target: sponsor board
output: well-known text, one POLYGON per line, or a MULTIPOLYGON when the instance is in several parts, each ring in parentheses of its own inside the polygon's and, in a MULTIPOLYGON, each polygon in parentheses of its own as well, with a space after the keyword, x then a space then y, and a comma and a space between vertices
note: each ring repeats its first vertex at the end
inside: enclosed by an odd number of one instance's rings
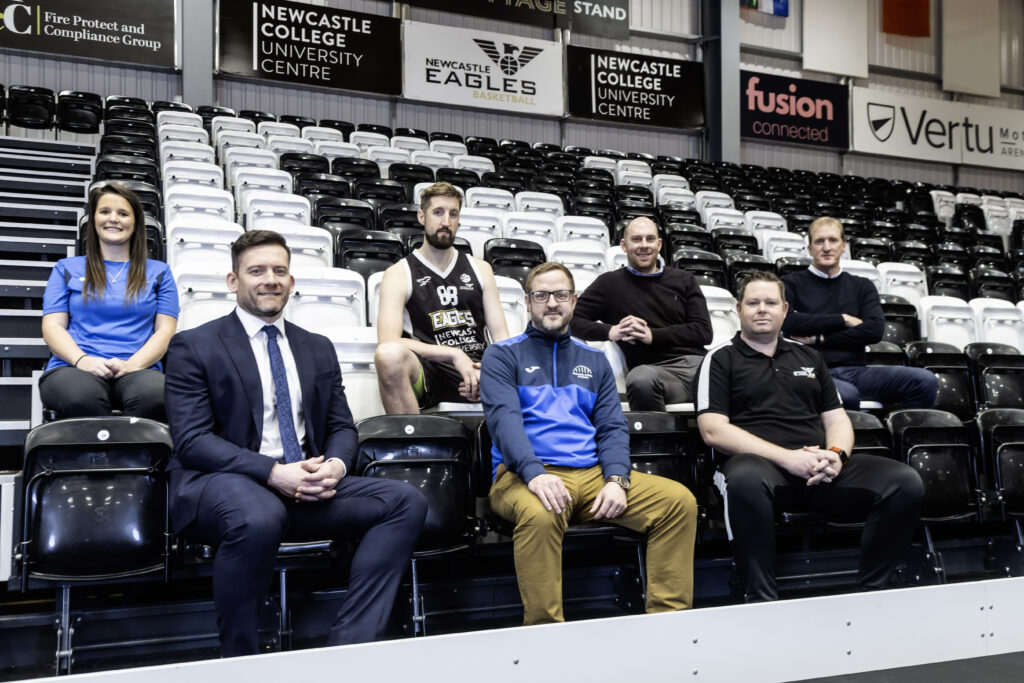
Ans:
POLYGON ((89 2, 78 0, 38 0, 31 2, 0 0, 0 47, 163 67, 176 67, 175 22, 175 0, 96 0, 89 2))
POLYGON ((629 34, 629 0, 464 0, 456 5, 449 0, 409 0, 407 4, 438 10, 553 28, 570 28, 583 33, 615 38, 627 38, 629 34))
POLYGON ((332 88, 355 90, 387 94, 399 94, 401 82, 400 21, 393 18, 334 9, 285 0, 219 0, 218 69, 224 73, 332 88))
POLYGON ((803 144, 845 150, 849 144, 849 117, 848 106, 849 94, 846 86, 804 79, 747 71, 740 71, 741 133, 743 137, 803 144))
POLYGON ((485 108, 493 111, 562 116, 564 110, 561 47, 557 43, 489 32, 404 21, 404 97, 455 105, 485 108))
POLYGON ((852 149, 862 152, 942 162, 1024 170, 1024 113, 1015 110, 909 96, 853 87, 851 103, 853 123, 852 149))
POLYGON ((704 76, 702 63, 635 54, 568 46, 567 51, 569 113, 575 116, 628 123, 677 128, 691 128, 704 126, 704 76))

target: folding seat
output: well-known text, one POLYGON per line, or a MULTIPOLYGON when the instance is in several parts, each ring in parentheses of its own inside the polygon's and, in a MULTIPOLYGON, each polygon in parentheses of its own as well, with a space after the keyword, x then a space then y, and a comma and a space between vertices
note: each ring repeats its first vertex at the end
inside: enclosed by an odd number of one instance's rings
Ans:
POLYGON ((652 177, 651 186, 651 191, 657 199, 657 204, 666 203, 661 200, 661 190, 671 188, 683 190, 690 190, 689 183, 682 175, 667 173, 657 173, 652 177))
POLYGON ((494 209, 505 212, 514 210, 516 204, 514 195, 510 192, 502 189, 486 187, 474 187, 466 191, 466 208, 485 208, 494 209))
POLYGON ((975 413, 975 389, 968 359, 961 349, 952 344, 935 341, 917 341, 907 344, 906 353, 911 366, 924 368, 934 373, 938 380, 938 390, 934 408, 952 412, 965 421, 971 419, 975 413))
POLYGON ((980 342, 967 345, 965 352, 970 366, 978 408, 982 410, 994 408, 1024 408, 1024 359, 1017 347, 1005 343, 980 342))
POLYGON ((314 147, 312 142, 306 139, 295 136, 271 135, 266 138, 266 149, 272 152, 279 157, 286 153, 301 153, 313 155, 314 151, 314 147))
POLYGON ((430 140, 429 148, 432 152, 445 154, 451 157, 459 155, 467 155, 468 151, 465 144, 460 141, 450 140, 435 139, 430 140))
POLYGON ((326 228, 334 234, 347 227, 356 227, 364 229, 376 229, 376 224, 374 207, 366 201, 322 195, 317 197, 312 205, 314 222, 317 226, 326 228))
POLYGON ((352 180, 352 193, 354 198, 366 201, 376 200, 401 203, 406 200, 405 186, 397 181, 378 178, 359 178, 352 180))
POLYGON ((277 121, 262 121, 257 124, 256 133, 268 140, 272 137, 291 137, 301 139, 301 131, 297 125, 286 123, 281 123, 277 121))
POLYGON ((725 265, 731 287, 730 291, 737 293, 739 284, 742 278, 751 272, 760 271, 775 273, 775 264, 759 254, 755 254, 733 251, 724 257, 725 265))
POLYGON ((812 264, 812 258, 805 256, 785 256, 775 260, 776 271, 780 278, 792 273, 804 271, 812 264))
POLYGON ((310 117, 302 115, 292 115, 286 114, 278 117, 278 122, 296 125, 300 130, 300 132, 309 126, 316 126, 316 120, 310 117))
POLYGON ((372 146, 362 150, 365 158, 377 163, 382 176, 386 176, 391 163, 397 163, 408 164, 411 160, 411 155, 408 150, 400 148, 388 146, 372 146))
MULTIPOLYGON (((165 124, 156 132, 156 138, 159 142, 161 146, 170 142, 186 142, 197 143, 206 145, 209 144, 209 135, 205 129, 189 125, 165 124)), ((109 130, 111 126, 105 128, 109 130)))
POLYGON ((445 168, 436 169, 436 178, 437 182, 446 182, 458 188, 463 191, 481 185, 480 177, 476 172, 467 169, 445 168))
POLYGON ((968 302, 974 312, 976 325, 980 342, 1004 344, 1009 345, 1019 350, 1024 349, 1024 313, 1013 304, 1004 300, 992 298, 974 298, 968 302))
POLYGON ((696 195, 690 190, 677 187, 661 187, 656 194, 656 203, 660 206, 683 206, 689 209, 696 209, 696 195))
POLYGON ((325 140, 310 138, 314 143, 314 153, 326 158, 333 164, 334 160, 338 158, 358 158, 360 153, 358 146, 348 142, 333 140, 325 140))
POLYGON ((709 251, 687 247, 682 247, 673 252, 671 259, 672 266, 686 270, 692 273, 699 284, 727 289, 730 281, 727 276, 724 260, 719 254, 709 251))
POLYGON ((736 308, 737 301, 731 292, 725 288, 701 284, 701 291, 705 298, 712 326, 713 338, 706 348, 710 349, 732 339, 739 330, 739 320, 736 308))
POLYGON ((404 245, 398 236, 385 231, 349 229, 338 234, 336 240, 336 266, 358 272, 366 281, 373 273, 383 271, 405 256, 404 245))
POLYGON ((714 251, 714 247, 711 235, 702 226, 683 223, 668 223, 663 230, 663 241, 665 253, 669 255, 675 254, 679 249, 684 247, 698 249, 709 252, 714 251))
POLYGON ((851 257, 860 260, 872 263, 877 266, 882 263, 891 261, 891 245, 887 239, 882 239, 867 237, 857 237, 849 240, 851 247, 851 257))
POLYGON ((491 239, 503 237, 502 217, 503 213, 494 209, 482 208, 466 208, 461 211, 459 221, 458 236, 464 238, 471 244, 473 255, 482 259, 484 255, 484 244, 491 239))
POLYGON ((847 409, 846 413, 851 422, 854 432, 854 446, 850 455, 865 454, 891 458, 895 457, 892 440, 892 436, 884 424, 875 416, 867 412, 847 409))
POLYGON ((342 157, 336 157, 331 162, 331 173, 337 175, 348 178, 350 181, 361 178, 381 178, 380 170, 376 162, 360 158, 342 157))
POLYGON ((971 260, 971 267, 974 268, 978 267, 996 269, 1004 272, 1010 270, 1010 265, 1003 248, 1000 243, 998 247, 980 243, 981 236, 979 234, 979 243, 971 246, 967 250, 969 256, 971 260))
MULTIPOLYGON (((276 115, 270 112, 244 109, 237 112, 237 117, 251 121, 256 126, 263 122, 276 122, 278 119, 276 115)), ((236 114, 231 114, 231 116, 236 116, 236 114)))
POLYGON ((703 223, 707 224, 707 210, 711 208, 717 208, 734 209, 734 204, 732 198, 728 195, 722 192, 704 190, 696 191, 697 209, 701 215, 703 223))
POLYGON ((517 240, 529 240, 541 245, 545 250, 554 241, 555 231, 555 217, 550 214, 538 212, 524 212, 515 211, 502 214, 502 233, 505 238, 517 240))
POLYGON ((108 154, 97 158, 95 164, 95 172, 94 179, 99 180, 128 180, 145 182, 155 186, 159 186, 159 170, 155 160, 143 157, 108 154))
POLYGON ((539 212, 548 214, 556 218, 564 215, 564 207, 561 199, 557 196, 549 193, 524 191, 515 194, 515 210, 519 212, 539 212))
POLYGON ((654 198, 651 192, 648 188, 634 185, 629 185, 619 184, 612 187, 612 200, 617 203, 623 201, 638 201, 650 205, 654 205, 654 198))
POLYGON ((285 192, 278 192, 267 190, 255 190, 244 194, 244 204, 240 207, 239 214, 243 216, 245 226, 247 230, 261 229, 270 222, 279 227, 282 222, 289 222, 307 226, 311 224, 311 204, 307 198, 285 192))
POLYGON ((760 229, 767 229, 784 231, 788 230, 786 219, 780 214, 770 211, 746 211, 744 215, 746 227, 755 233, 760 229))
POLYGON ((150 109, 157 115, 161 112, 166 111, 193 112, 192 106, 186 103, 174 101, 157 100, 152 102, 150 109))
POLYGON ((970 265, 970 258, 965 247, 955 242, 946 241, 936 244, 934 250, 937 265, 948 265, 957 267, 966 272, 970 265))
POLYGON ((332 235, 327 229, 302 225, 293 221, 268 220, 261 225, 262 229, 273 230, 285 238, 291 254, 290 267, 293 274, 308 268, 332 268, 334 260, 334 244, 332 235))
POLYGON ((312 125, 308 125, 301 128, 301 136, 305 139, 309 140, 314 143, 314 151, 318 142, 326 142, 345 143, 345 138, 343 133, 336 129, 322 126, 312 125))
POLYGON ((588 156, 583 159, 582 169, 600 169, 606 171, 614 176, 617 170, 616 160, 596 155, 594 156, 588 156))
POLYGON ((219 272, 221 279, 232 269, 230 246, 244 232, 240 226, 226 221, 205 219, 200 216, 185 214, 168 225, 166 236, 166 251, 167 263, 175 273, 184 266, 204 270, 219 272))
POLYGON ((700 214, 694 209, 687 206, 677 204, 675 205, 662 205, 657 208, 658 222, 663 225, 674 223, 681 223, 699 226, 705 229, 701 220, 700 214))
POLYGON ((621 248, 618 244, 607 247, 606 254, 606 270, 615 270, 628 265, 628 261, 626 253, 621 248))
MULTIPOLYGON (((131 119, 111 119, 105 121, 103 125, 103 135, 121 135, 142 138, 151 142, 158 141, 157 131, 154 124, 149 122, 131 119)), ((178 135, 191 137, 185 139, 192 139, 197 135, 194 130, 190 130, 190 126, 169 126, 161 133, 166 136, 172 135, 171 131, 176 130, 178 135)))
POLYGON ((627 222, 638 217, 647 217, 656 221, 657 215, 657 211, 652 203, 644 201, 624 199, 615 202, 614 206, 615 212, 620 222, 627 222))
POLYGON ((1000 299, 1013 303, 1017 301, 1012 280, 1007 273, 993 268, 975 267, 968 272, 968 281, 973 297, 982 297, 1000 299))
POLYGON ((931 250, 927 244, 923 242, 908 240, 898 240, 893 243, 892 250, 896 262, 904 263, 912 265, 923 271, 935 261, 931 250))
POLYGON ((292 272, 295 279, 295 288, 287 306, 286 319, 304 328, 324 335, 335 342, 344 340, 353 327, 364 327, 366 323, 366 283, 359 273, 339 268, 307 266, 293 267, 292 272))
POLYGON ((585 197, 577 196, 572 199, 572 208, 570 212, 571 215, 590 217, 596 218, 604 223, 610 228, 615 222, 614 206, 608 201, 592 197, 585 197))
POLYGON ((8 132, 11 125, 30 129, 47 130, 53 127, 55 110, 54 94, 52 90, 41 87, 21 85, 11 85, 7 91, 7 101, 6 116, 8 132))
POLYGON ((530 313, 525 301, 525 295, 522 284, 515 279, 499 275, 494 275, 499 297, 505 317, 508 331, 510 336, 515 336, 524 332, 530 319, 530 313))
POLYGON ((926 296, 919 301, 918 306, 920 317, 922 339, 945 342, 953 345, 962 350, 967 344, 978 341, 978 335, 974 310, 966 301, 952 297, 926 296))
POLYGON ((452 166, 452 158, 450 155, 434 151, 414 151, 411 156, 411 163, 428 167, 435 171, 441 168, 447 168, 452 166))
POLYGON ((996 203, 988 204, 984 204, 982 208, 986 227, 988 231, 1001 237, 1008 243, 1012 225, 1009 210, 1004 201, 1001 205, 996 203))
POLYGON ((309 198, 312 205, 317 197, 324 196, 344 198, 349 198, 351 194, 351 186, 348 180, 342 177, 326 173, 297 173, 293 178, 293 193, 309 198))
POLYGON ((103 120, 103 105, 100 96, 94 93, 66 90, 58 93, 56 103, 56 125, 59 130, 80 134, 87 134, 91 135, 99 133, 101 121, 103 120))
POLYGON ((558 241, 593 240, 604 249, 608 248, 609 240, 607 226, 599 219, 591 217, 577 216, 561 216, 556 219, 555 237, 558 241))
POLYGON ((532 268, 546 261, 546 256, 542 245, 527 239, 496 238, 488 241, 484 247, 484 260, 490 264, 495 274, 509 277, 517 281, 525 288, 526 278, 532 268))
POLYGON ((364 130, 356 130, 348 135, 348 142, 358 146, 363 157, 371 147, 386 147, 390 146, 390 134, 386 135, 380 133, 364 130))
POLYGON ((423 227, 418 218, 419 205, 397 202, 393 203, 381 202, 377 207, 377 225, 383 230, 389 230, 405 228, 415 228, 422 231, 423 227))
POLYGON ((616 170, 616 183, 622 185, 631 185, 640 186, 645 188, 649 188, 652 181, 652 177, 650 173, 626 169, 628 170, 616 170))
POLYGON ((924 273, 913 265, 891 262, 882 262, 877 265, 881 279, 881 292, 885 294, 892 294, 903 297, 912 303, 916 305, 921 298, 927 295, 927 287, 924 273))
POLYGON ((292 152, 287 152, 280 155, 279 160, 279 168, 292 174, 293 176, 300 173, 323 173, 325 174, 330 172, 330 162, 324 157, 316 154, 292 152))
MULTIPOLYGON (((239 117, 217 116, 210 121, 210 131, 211 143, 215 146, 219 146, 220 139, 222 134, 227 132, 240 133, 246 133, 257 135, 257 127, 255 123, 248 119, 239 117)), ((266 136, 259 134, 260 137, 265 139, 266 136)))
POLYGON ((187 110, 164 110, 156 113, 157 132, 165 125, 189 126, 199 128, 203 128, 203 122, 202 117, 187 110))
POLYGON ((248 194, 258 191, 263 191, 288 194, 292 192, 293 180, 290 174, 279 169, 247 166, 233 169, 232 178, 232 186, 239 217, 245 215, 247 208, 246 198, 248 194))
POLYGON ((190 221, 221 223, 235 223, 235 205, 233 196, 228 191, 191 184, 180 184, 167 189, 164 196, 164 210, 165 224, 170 227, 177 218, 187 216, 190 221))
POLYGON ((217 158, 226 166, 230 152, 237 149, 249 149, 265 151, 265 139, 254 133, 239 131, 225 130, 220 133, 216 144, 217 154, 217 158))
POLYGON ((355 130, 355 126, 351 122, 332 119, 321 119, 319 122, 319 126, 337 130, 344 135, 344 139, 347 141, 350 134, 355 130))
POLYGON ((104 135, 100 138, 97 155, 115 154, 144 157, 154 159, 158 156, 156 142, 152 139, 128 135, 104 135))
POLYGON ((721 227, 710 231, 716 251, 720 253, 724 250, 730 250, 741 251, 753 254, 759 254, 760 250, 756 237, 750 232, 744 228, 736 227, 721 227))
POLYGON ((483 156, 475 156, 467 154, 462 154, 453 156, 453 164, 456 169, 460 169, 472 171, 478 174, 495 171, 494 161, 483 156))
POLYGON ((967 276, 960 267, 949 265, 933 265, 925 268, 929 294, 937 296, 949 296, 966 300, 970 298, 967 276))
POLYGON ((76 617, 72 617, 71 594, 72 586, 139 580, 168 580, 171 553, 166 474, 164 470, 173 448, 167 427, 156 421, 134 417, 114 416, 64 419, 35 427, 25 438, 22 478, 22 496, 17 507, 20 511, 20 540, 13 570, 22 591, 56 585, 57 674, 71 673, 76 617))
POLYGON ((346 396, 353 419, 358 424, 362 419, 385 414, 380 397, 376 370, 373 363, 377 342, 377 331, 370 327, 350 327, 343 333, 337 335, 341 338, 334 340, 335 351, 340 364, 346 396))
POLYGON ((606 271, 606 246, 591 240, 576 240, 552 242, 545 249, 548 260, 561 263, 569 269, 573 276, 576 292, 582 292, 601 274, 606 271))
POLYGON ((423 493, 427 501, 427 514, 417 547, 411 558, 412 624, 413 635, 426 635, 426 617, 423 597, 419 590, 418 563, 429 557, 435 557, 465 550, 474 539, 478 523, 475 517, 474 478, 476 462, 473 434, 458 420, 440 415, 383 415, 365 419, 358 424, 359 446, 356 469, 359 475, 407 482, 423 493))
POLYGON ((251 171, 277 171, 277 156, 268 150, 245 147, 232 147, 225 150, 221 160, 225 173, 225 179, 230 189, 234 187, 235 179, 240 171, 244 169, 251 171))
POLYGON ((763 255, 769 260, 774 262, 781 258, 790 257, 803 258, 807 253, 807 246, 803 237, 790 233, 771 231, 771 234, 763 234, 763 255))
POLYGON ((214 163, 206 162, 182 161, 168 161, 163 167, 162 171, 163 179, 163 191, 165 195, 170 186, 181 183, 192 183, 217 189, 224 189, 224 176, 223 169, 214 163))

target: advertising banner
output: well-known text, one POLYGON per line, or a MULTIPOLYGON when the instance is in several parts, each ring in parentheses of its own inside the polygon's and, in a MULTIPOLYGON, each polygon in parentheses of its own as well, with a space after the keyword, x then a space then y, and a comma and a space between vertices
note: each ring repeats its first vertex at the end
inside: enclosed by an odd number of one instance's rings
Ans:
POLYGON ((849 144, 849 129, 848 90, 846 86, 804 79, 747 71, 740 71, 741 137, 779 141, 845 150, 849 144))
POLYGON ((86 3, 81 0, 37 0, 33 2, 12 1, 0 8, 0 47, 171 68, 176 67, 175 34, 175 0, 94 0, 86 3))
POLYGON ((400 23, 397 19, 282 0, 220 0, 218 61, 219 70, 224 73, 325 87, 396 95, 400 93, 401 79, 400 23))
POLYGON ((408 98, 449 104, 483 108, 504 113, 508 112, 561 116, 564 111, 561 47, 558 43, 495 33, 414 22, 404 22, 404 95, 408 98))
POLYGON ((1016 110, 979 106, 870 90, 862 88, 852 88, 853 147, 856 151, 957 164, 962 163, 1003 168, 1024 169, 1024 114, 1016 110))
POLYGON ((690 128, 704 126, 704 82, 703 63, 643 55, 570 46, 567 53, 569 114, 575 116, 627 123, 676 128, 690 128))
POLYGON ((438 10, 553 28, 570 28, 583 33, 615 38, 625 38, 629 36, 629 0, 464 0, 456 5, 449 0, 408 0, 408 4, 438 10))

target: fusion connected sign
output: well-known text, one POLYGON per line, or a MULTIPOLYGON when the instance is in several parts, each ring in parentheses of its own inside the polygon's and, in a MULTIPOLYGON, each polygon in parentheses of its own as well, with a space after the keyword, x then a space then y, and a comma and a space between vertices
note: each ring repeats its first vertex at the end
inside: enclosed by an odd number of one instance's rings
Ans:
POLYGON ((750 138, 796 143, 831 148, 846 149, 849 144, 848 90, 845 86, 804 79, 786 77, 757 72, 741 71, 741 135, 750 138))

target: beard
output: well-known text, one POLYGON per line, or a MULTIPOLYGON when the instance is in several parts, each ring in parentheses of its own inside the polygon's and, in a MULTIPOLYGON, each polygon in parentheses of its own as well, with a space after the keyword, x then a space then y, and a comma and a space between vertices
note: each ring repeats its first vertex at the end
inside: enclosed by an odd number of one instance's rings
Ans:
POLYGON ((453 245, 455 236, 453 232, 443 233, 439 231, 432 234, 428 232, 425 232, 425 241, 432 247, 438 249, 447 249, 453 245))

